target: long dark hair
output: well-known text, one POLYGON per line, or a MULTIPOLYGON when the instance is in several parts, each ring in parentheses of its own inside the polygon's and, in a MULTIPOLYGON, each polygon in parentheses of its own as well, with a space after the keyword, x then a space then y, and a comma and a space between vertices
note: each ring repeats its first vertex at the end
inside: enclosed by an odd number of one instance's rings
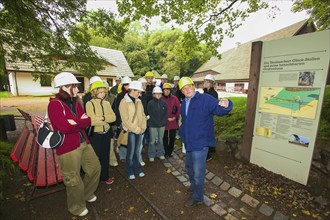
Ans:
MULTIPOLYGON (((62 86, 59 91, 56 95, 55 97, 59 99, 64 102, 68 102, 69 100, 73 102, 76 102, 78 97, 77 95, 77 97, 73 97, 65 91, 62 88, 62 86)), ((73 88, 71 85, 70 92, 72 95, 73 93, 73 88)))

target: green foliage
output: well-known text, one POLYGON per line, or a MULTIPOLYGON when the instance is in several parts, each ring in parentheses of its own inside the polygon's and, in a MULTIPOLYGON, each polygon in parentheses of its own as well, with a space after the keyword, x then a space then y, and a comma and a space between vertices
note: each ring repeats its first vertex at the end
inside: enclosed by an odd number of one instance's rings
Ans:
POLYGON ((318 138, 327 139, 325 138, 330 138, 330 86, 328 86, 330 85, 326 86, 325 93, 323 101, 322 110, 321 115, 319 128, 318 133, 318 138))
POLYGON ((1 93, 0 91, 0 98, 6 98, 10 97, 10 93, 6 91, 2 91, 1 93))
POLYGON ((184 32, 180 29, 161 29, 153 32, 145 31, 138 21, 131 25, 131 26, 122 42, 113 43, 114 41, 110 38, 100 37, 94 34, 94 30, 89 30, 92 36, 91 40, 91 44, 95 46, 102 46, 123 51, 132 70, 138 79, 148 71, 152 70, 157 71, 160 75, 166 73, 171 80, 175 75, 186 76, 190 76, 206 61, 213 55, 207 48, 205 44, 199 43, 196 40, 196 45, 190 45, 190 47, 184 47, 184 32))
POLYGON ((116 21, 113 14, 102 10, 94 12, 87 13, 86 8, 86 0, 74 0, 40 1, 20 0, 16 1, 8 0, 2 0, 0 6, 0 68, 6 75, 8 66, 12 66, 17 69, 16 62, 30 62, 35 71, 34 76, 36 80, 40 75, 51 72, 57 72, 67 68, 72 68, 88 77, 95 74, 99 70, 103 69, 103 60, 94 53, 89 46, 90 36, 87 31, 89 27, 96 29, 100 35, 112 35, 116 40, 121 39, 125 30, 125 21, 120 22, 116 21), (75 25, 81 20, 80 26, 75 25))
POLYGON ((117 1, 118 9, 121 16, 128 20, 133 21, 142 20, 149 22, 152 17, 159 16, 161 17, 161 21, 165 23, 174 23, 178 25, 187 25, 189 31, 186 32, 182 41, 184 46, 187 50, 199 42, 205 42, 209 51, 214 55, 217 53, 216 50, 221 44, 224 35, 233 36, 233 31, 241 25, 241 21, 245 19, 251 13, 268 6, 263 0, 233 0, 204 0, 186 1, 182 0, 164 1, 155 1, 151 0, 147 1, 133 0, 124 0, 122 1, 117 1))
POLYGON ((299 12, 304 10, 309 11, 307 12, 311 14, 311 20, 315 21, 316 27, 320 30, 325 30, 330 28, 330 1, 328 0, 295 0, 293 6, 292 11, 295 12, 299 12))
POLYGON ((0 183, 0 200, 2 200, 4 199, 3 190, 3 179, 6 175, 10 175, 13 172, 17 170, 17 166, 13 163, 10 157, 11 149, 12 151, 12 144, 6 142, 0 141, 0 183))
POLYGON ((215 127, 215 134, 216 138, 220 139, 225 140, 230 137, 237 136, 243 136, 245 123, 246 103, 247 98, 243 97, 232 97, 229 99, 233 102, 234 106, 232 110, 228 115, 220 117, 215 116, 215 121, 214 119, 215 127))

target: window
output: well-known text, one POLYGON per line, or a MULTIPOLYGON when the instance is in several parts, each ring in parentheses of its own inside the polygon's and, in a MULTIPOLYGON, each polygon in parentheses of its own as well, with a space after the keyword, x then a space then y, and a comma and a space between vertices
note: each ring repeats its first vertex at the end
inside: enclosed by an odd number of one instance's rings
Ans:
POLYGON ((51 75, 42 74, 44 75, 40 75, 40 83, 42 87, 50 87, 51 85, 52 79, 51 75))

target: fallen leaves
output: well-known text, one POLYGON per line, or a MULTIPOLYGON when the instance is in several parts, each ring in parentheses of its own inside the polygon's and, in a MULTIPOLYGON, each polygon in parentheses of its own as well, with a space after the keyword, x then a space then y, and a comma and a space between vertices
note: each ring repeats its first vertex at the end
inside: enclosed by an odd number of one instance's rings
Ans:
POLYGON ((172 170, 168 168, 168 169, 165 170, 165 173, 171 173, 172 171, 172 170))
POLYGON ((129 206, 128 212, 132 213, 132 211, 133 213, 135 209, 132 205, 130 208, 129 206))

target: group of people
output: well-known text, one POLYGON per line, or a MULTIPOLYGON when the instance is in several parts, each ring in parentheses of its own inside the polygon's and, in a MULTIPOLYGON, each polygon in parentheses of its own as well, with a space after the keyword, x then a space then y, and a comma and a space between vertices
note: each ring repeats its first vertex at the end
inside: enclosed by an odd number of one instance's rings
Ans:
POLYGON ((109 177, 109 165, 114 166, 118 165, 114 149, 114 139, 119 146, 119 158, 125 162, 125 169, 128 179, 133 180, 137 177, 142 177, 146 176, 141 167, 145 165, 141 155, 143 145, 148 145, 148 152, 149 162, 153 162, 157 156, 161 161, 172 156, 176 134, 178 129, 186 150, 185 166, 189 177, 190 185, 188 191, 192 192, 191 198, 185 203, 185 207, 191 207, 203 202, 206 162, 209 149, 215 146, 213 115, 226 115, 232 109, 233 105, 231 101, 227 99, 219 100, 212 96, 212 87, 207 87, 203 94, 196 91, 193 80, 188 77, 174 77, 174 86, 168 83, 166 74, 162 75, 160 87, 153 82, 153 72, 147 72, 144 77, 133 81, 128 77, 116 78, 117 84, 109 90, 108 83, 95 76, 90 79, 89 92, 84 95, 83 102, 79 101, 78 92, 78 87, 79 82, 72 73, 63 72, 56 75, 54 79, 55 88, 59 88, 59 92, 50 101, 48 107, 48 115, 54 130, 57 130, 66 135, 63 144, 56 149, 62 173, 63 181, 66 187, 68 209, 73 215, 84 216, 88 213, 86 202, 93 202, 97 200, 95 192, 100 182, 111 184, 115 181, 109 177), (86 128, 92 128, 92 132, 86 133, 86 128), (182 125, 179 127, 180 116, 182 125), (81 176, 81 167, 84 172, 81 176))

